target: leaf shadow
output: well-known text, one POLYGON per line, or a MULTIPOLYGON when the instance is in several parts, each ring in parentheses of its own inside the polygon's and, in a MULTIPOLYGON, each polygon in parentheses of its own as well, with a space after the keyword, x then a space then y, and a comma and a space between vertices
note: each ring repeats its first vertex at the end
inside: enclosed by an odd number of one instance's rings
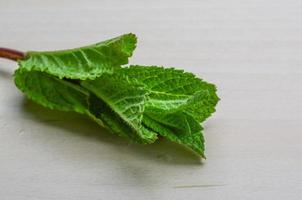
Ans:
POLYGON ((1 79, 9 79, 9 81, 12 77, 12 73, 6 70, 1 69, 2 67, 0 64, 0 75, 1 79))
MULTIPOLYGON (((93 140, 98 141, 102 146, 102 142, 115 147, 120 155, 121 146, 123 146, 122 153, 127 154, 135 155, 134 158, 141 159, 147 159, 151 161, 169 165, 198 165, 202 166, 203 163, 199 156, 193 153, 186 148, 180 145, 161 139, 154 143, 149 145, 143 145, 131 143, 123 138, 110 133, 105 129, 101 127, 87 117, 73 112, 64 112, 47 109, 25 98, 24 99, 21 109, 23 116, 38 123, 42 123, 65 130, 63 133, 68 135, 71 134, 75 134, 85 140, 93 140)), ((87 159, 85 156, 81 159, 87 159)))

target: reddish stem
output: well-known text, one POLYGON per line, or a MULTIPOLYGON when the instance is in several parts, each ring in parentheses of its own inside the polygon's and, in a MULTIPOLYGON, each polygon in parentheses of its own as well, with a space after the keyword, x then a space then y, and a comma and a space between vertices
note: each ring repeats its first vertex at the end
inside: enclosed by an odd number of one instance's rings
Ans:
POLYGON ((24 59, 26 55, 25 53, 17 50, 5 48, 1 48, 0 46, 0 58, 4 58, 9 59, 15 61, 17 61, 21 59, 24 59))

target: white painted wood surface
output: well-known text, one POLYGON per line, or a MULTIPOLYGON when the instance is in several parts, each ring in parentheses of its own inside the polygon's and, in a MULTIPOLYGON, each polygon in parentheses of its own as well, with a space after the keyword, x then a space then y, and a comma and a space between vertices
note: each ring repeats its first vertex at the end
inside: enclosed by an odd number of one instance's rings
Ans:
POLYGON ((104 1, 96 0, 92 1, 64 0, 56 1, 22 0, 0 0, 0 46, 11 47, 23 50, 49 50, 81 46, 129 32, 135 32, 139 39, 138 48, 130 62, 138 64, 172 66, 196 73, 201 77, 218 85, 221 101, 214 116, 205 123, 205 131, 208 159, 201 164, 197 157, 177 145, 162 141, 150 146, 130 145, 122 139, 111 135, 86 118, 75 114, 50 111, 26 100, 23 95, 15 88, 11 75, 17 64, 0 59, 0 199, 7 200, 65 199, 72 200, 164 199, 221 199, 225 200, 244 199, 294 199, 298 200, 302 198, 302 165, 301 156, 302 124, 302 0, 231 0, 227 1, 191 0, 145 1, 133 0, 104 1))

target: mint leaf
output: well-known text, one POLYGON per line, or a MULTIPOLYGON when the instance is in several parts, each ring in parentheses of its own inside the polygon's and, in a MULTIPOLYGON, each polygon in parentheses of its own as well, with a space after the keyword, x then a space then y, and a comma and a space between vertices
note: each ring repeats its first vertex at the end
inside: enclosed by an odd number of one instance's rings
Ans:
POLYGON ((204 141, 199 122, 203 121, 215 111, 215 107, 219 99, 216 94, 216 87, 212 84, 207 83, 197 78, 193 74, 171 68, 167 68, 152 66, 148 67, 144 66, 131 66, 128 68, 124 68, 117 70, 116 74, 127 75, 127 80, 133 84, 142 84, 148 92, 148 99, 145 105, 146 106, 144 114, 144 124, 154 131, 172 141, 183 144, 203 156, 204 146, 204 141))
POLYGON ((115 115, 119 116, 121 122, 129 126, 133 130, 132 132, 138 135, 141 139, 141 143, 150 143, 154 142, 156 138, 156 134, 145 130, 142 126, 142 120, 145 107, 146 95, 146 90, 142 86, 130 84, 126 79, 123 79, 123 77, 116 74, 108 75, 110 74, 105 74, 100 77, 94 80, 90 80, 82 81, 81 84, 82 86, 91 92, 104 102, 115 115))
POLYGON ((197 78, 194 74, 171 68, 166 68, 154 66, 142 66, 138 65, 121 67, 127 63, 136 46, 136 37, 132 34, 126 34, 121 36, 92 45, 74 49, 48 52, 28 52, 24 58, 23 53, 7 50, 3 53, 0 48, 0 56, 5 55, 8 59, 18 60, 19 68, 15 71, 14 78, 16 86, 32 100, 48 108, 66 111, 73 111, 86 115, 100 125, 106 128, 111 132, 135 142, 145 144, 153 143, 159 135, 167 139, 185 146, 204 157, 204 140, 201 123, 213 113, 219 99, 216 93, 216 86, 197 78))
POLYGON ((185 72, 182 70, 177 70, 173 68, 167 68, 152 66, 136 66, 138 65, 127 68, 123 68, 117 71, 121 74, 127 75, 129 77, 129 81, 133 83, 143 84, 150 93, 150 100, 147 102, 146 109, 156 112, 174 112, 180 110, 193 116, 197 121, 202 122, 214 112, 215 112, 215 107, 219 99, 216 93, 216 89, 215 85, 206 82, 198 78, 191 73, 185 72))
POLYGON ((16 86, 23 92, 32 100, 46 107, 51 109, 55 109, 65 111, 75 111, 84 114, 86 111, 88 106, 87 102, 88 92, 83 88, 77 85, 50 75, 46 73, 37 71, 28 71, 21 68, 15 71, 14 78, 16 86))
POLYGON ((131 127, 128 123, 127 123, 113 110, 103 101, 95 95, 91 94, 88 100, 89 102, 89 112, 91 113, 91 117, 96 121, 100 121, 102 123, 101 125, 105 127, 110 131, 120 136, 130 139, 130 140, 135 142, 144 144, 151 143, 157 138, 155 133, 145 129, 142 125, 139 129, 131 127), (141 137, 139 136, 143 134, 145 137, 141 137))
POLYGON ((83 80, 88 79, 93 79, 99 76, 103 73, 111 73, 114 68, 117 68, 124 64, 128 64, 128 57, 130 57, 136 46, 136 36, 133 34, 127 34, 102 42, 96 44, 74 49, 57 51, 39 52, 33 52, 35 51, 28 52, 26 58, 18 61, 20 67, 29 70, 42 71, 57 77, 62 78, 79 79, 83 80))
POLYGON ((191 149, 198 154, 205 158, 204 151, 204 138, 201 132, 202 128, 200 125, 199 127, 200 130, 196 130, 196 132, 193 132, 189 134, 186 134, 180 133, 180 135, 178 130, 170 126, 165 125, 159 122, 153 118, 150 118, 148 115, 144 115, 143 122, 146 126, 153 130, 157 133, 170 140, 177 143, 182 144, 191 149))

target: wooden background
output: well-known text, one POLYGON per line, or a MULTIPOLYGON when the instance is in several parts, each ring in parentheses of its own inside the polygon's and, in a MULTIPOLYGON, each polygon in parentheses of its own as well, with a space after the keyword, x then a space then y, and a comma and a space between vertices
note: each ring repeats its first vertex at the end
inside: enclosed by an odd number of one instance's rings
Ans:
POLYGON ((17 64, 0 59, 0 198, 4 200, 50 200, 54 199, 75 200, 164 199, 182 200, 187 199, 221 199, 226 200, 293 199, 300 200, 302 196, 302 163, 301 159, 302 117, 302 0, 296 0, 195 0, 180 1, 182 0, 151 1, 129 0, 95 1, 63 0, 58 1, 44 0, 0 0, 0 46, 15 48, 22 50, 50 50, 75 47, 96 42, 128 32, 136 33, 139 39, 138 47, 130 63, 136 64, 172 66, 190 71, 207 80, 217 84, 221 100, 214 116, 205 123, 206 150, 207 160, 203 162, 180 146, 164 141, 148 146, 129 144, 125 141, 108 133, 85 117, 75 114, 50 111, 26 100, 14 85, 11 76, 17 64))

